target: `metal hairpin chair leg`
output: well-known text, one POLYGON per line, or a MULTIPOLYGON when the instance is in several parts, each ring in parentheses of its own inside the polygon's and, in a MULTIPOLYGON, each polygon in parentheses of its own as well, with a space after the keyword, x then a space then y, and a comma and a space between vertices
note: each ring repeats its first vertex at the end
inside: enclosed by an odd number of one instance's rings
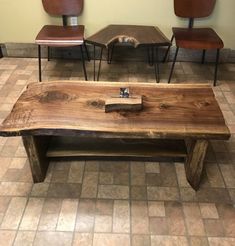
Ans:
POLYGON ((206 50, 204 49, 203 48, 202 57, 201 63, 204 64, 205 62, 205 58, 206 50))
MULTIPOLYGON (((166 51, 165 55, 163 59, 163 63, 165 63, 168 57, 168 56, 171 46, 172 45, 170 45, 169 45, 166 51)), ((173 44, 172 43, 174 39, 174 35, 172 35, 171 40, 171 44, 173 44)))
POLYGON ((38 58, 39 72, 39 82, 41 82, 42 81, 41 76, 41 47, 42 46, 38 45, 38 58))
POLYGON ((176 50, 173 62, 170 73, 169 80, 168 78, 168 83, 170 83, 174 68, 176 60, 178 53, 179 47, 177 47, 176 50))
POLYGON ((82 45, 80 45, 81 57, 83 65, 84 76, 86 81, 87 81, 87 76, 85 63, 83 54, 83 50, 82 45))
POLYGON ((47 48, 47 55, 48 61, 50 61, 50 57, 51 53, 50 55, 51 51, 51 50, 49 46, 47 48))
POLYGON ((214 81, 213 86, 216 86, 217 78, 218 65, 220 52, 220 49, 217 49, 216 58, 215 66, 214 81))

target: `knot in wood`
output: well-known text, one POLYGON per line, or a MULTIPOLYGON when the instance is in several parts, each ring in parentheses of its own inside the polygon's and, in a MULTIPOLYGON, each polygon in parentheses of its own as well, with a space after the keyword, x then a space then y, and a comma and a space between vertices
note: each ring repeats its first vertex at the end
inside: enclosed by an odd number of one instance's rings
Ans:
POLYGON ((167 109, 171 106, 164 103, 161 103, 160 105, 160 109, 167 109))
POLYGON ((102 100, 98 100, 100 99, 96 100, 93 100, 88 102, 88 104, 92 106, 92 107, 99 108, 103 108, 105 104, 106 103, 102 100))
POLYGON ((70 97, 69 95, 60 91, 47 91, 49 92, 45 92, 40 98, 39 101, 42 103, 48 103, 56 101, 68 101, 70 97))

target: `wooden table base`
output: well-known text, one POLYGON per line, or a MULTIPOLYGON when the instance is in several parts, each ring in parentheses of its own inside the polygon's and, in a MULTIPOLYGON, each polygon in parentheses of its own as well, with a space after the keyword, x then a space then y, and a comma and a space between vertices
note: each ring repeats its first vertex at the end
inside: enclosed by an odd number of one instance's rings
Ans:
POLYGON ((44 181, 48 167, 50 159, 54 157, 80 157, 84 158, 89 157, 107 157, 146 158, 151 161, 152 159, 156 160, 156 158, 166 158, 170 157, 173 161, 185 160, 185 164, 186 176, 188 181, 194 190, 198 190, 200 183, 204 159, 209 141, 203 140, 193 140, 189 149, 188 154, 183 140, 153 140, 148 142, 148 140, 131 140, 125 141, 125 139, 113 141, 115 139, 103 141, 98 140, 97 144, 94 140, 89 139, 87 140, 76 138, 56 137, 56 138, 48 136, 23 136, 22 138, 28 157, 32 173, 33 179, 35 183, 44 181))

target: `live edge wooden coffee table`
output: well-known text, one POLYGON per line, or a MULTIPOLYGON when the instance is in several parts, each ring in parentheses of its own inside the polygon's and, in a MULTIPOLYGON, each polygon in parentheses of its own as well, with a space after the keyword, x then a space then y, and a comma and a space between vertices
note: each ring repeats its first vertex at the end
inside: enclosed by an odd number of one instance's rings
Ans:
POLYGON ((229 140, 230 134, 210 85, 187 85, 183 84, 171 85, 139 83, 83 82, 51 82, 30 84, 27 89, 20 97, 9 114, 0 127, 0 135, 6 137, 21 136, 29 159, 34 182, 42 182, 45 177, 50 158, 67 156, 82 157, 108 157, 148 158, 165 157, 184 158, 187 180, 196 191, 199 187, 200 180, 203 167, 203 163, 209 140, 213 139, 220 140, 229 140), (134 112, 126 111, 117 111, 105 113, 104 106, 106 99, 119 94, 120 87, 129 88, 130 96, 142 96, 143 104, 143 110, 134 112))
POLYGON ((170 40, 162 33, 158 27, 153 26, 131 25, 109 25, 104 28, 100 30, 96 33, 86 39, 86 43, 92 44, 94 47, 94 81, 99 79, 103 50, 105 47, 108 51, 108 63, 111 63, 114 46, 121 43, 124 44, 129 44, 136 48, 141 47, 147 47, 149 63, 154 65, 155 76, 158 83, 160 79, 159 76, 158 51, 158 47, 163 46, 170 46, 171 44, 170 40), (96 55, 96 46, 100 47, 99 67, 98 68, 97 77, 96 74, 96 69, 95 65, 96 55))

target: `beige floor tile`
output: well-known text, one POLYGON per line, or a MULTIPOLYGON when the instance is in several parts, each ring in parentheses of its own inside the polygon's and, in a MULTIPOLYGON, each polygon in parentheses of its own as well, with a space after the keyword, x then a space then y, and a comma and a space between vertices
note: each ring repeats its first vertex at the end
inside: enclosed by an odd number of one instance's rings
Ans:
POLYGON ((180 163, 175 163, 176 172, 179 186, 182 187, 190 187, 190 185, 187 180, 186 177, 185 171, 184 164, 180 163))
POLYGON ((99 185, 98 190, 98 198, 107 199, 128 199, 129 197, 129 188, 128 186, 116 185, 99 185))
POLYGON ((231 238, 219 237, 210 237, 208 238, 209 244, 211 246, 231 246, 235 245, 235 238, 231 238))
POLYGON ((202 219, 201 220, 201 215, 200 210, 198 205, 193 203, 184 203, 183 205, 183 209, 186 221, 187 228, 188 232, 189 235, 194 236, 203 236, 205 235, 205 231, 202 219))
POLYGON ((16 233, 16 231, 13 231, 3 230, 1 231, 0 232, 0 243, 1 241, 2 245, 7 246, 12 246, 13 244, 16 233))
POLYGON ((179 200, 179 192, 178 188, 172 187, 156 187, 151 186, 147 187, 147 192, 149 201, 150 200, 159 200, 172 201, 179 200))
POLYGON ((158 162, 145 162, 145 172, 148 173, 160 173, 160 167, 158 162))
POLYGON ((0 185, 0 195, 5 196, 3 195, 14 196, 28 196, 31 191, 32 185, 32 183, 14 182, 2 182, 0 185))
POLYGON ((126 246, 130 246, 130 239, 129 235, 125 234, 110 234, 94 233, 93 244, 93 246, 120 246, 118 245, 126 246))
POLYGON ((98 172, 85 172, 84 175, 82 187, 81 197, 84 198, 96 198, 97 194, 98 180, 98 172))
POLYGON ((131 221, 132 233, 137 234, 148 234, 149 232, 149 222, 148 211, 147 202, 141 201, 133 201, 131 204, 131 221))
POLYGON ((151 245, 150 236, 148 235, 139 235, 135 234, 137 235, 132 235, 132 244, 130 245, 135 246, 149 246, 151 245))
POLYGON ((154 246, 164 245, 179 246, 188 246, 187 239, 186 237, 182 236, 159 236, 153 235, 155 236, 151 236, 151 245, 154 246))
POLYGON ((217 209, 215 205, 216 204, 210 203, 199 203, 201 213, 202 217, 203 218, 218 219, 219 217, 217 209))
POLYGON ((92 233, 77 233, 79 232, 75 233, 73 242, 73 246, 92 246, 92 241, 93 237, 92 233))
POLYGON ((38 197, 46 197, 47 195, 47 194, 49 187, 49 183, 35 183, 33 186, 31 193, 31 196, 38 197))
POLYGON ((219 165, 224 179, 225 181, 226 186, 229 188, 235 188, 235 170, 234 166, 230 165, 219 165))
POLYGON ((10 164, 9 168, 22 169, 24 166, 27 160, 26 158, 12 158, 11 164, 10 164))
POLYGON ((114 201, 113 200, 99 199, 100 200, 96 200, 96 215, 108 215, 112 216, 113 214, 113 205, 114 201))
POLYGON ((14 244, 14 246, 32 246, 33 244, 33 243, 35 236, 36 232, 34 231, 18 231, 18 232, 15 239, 14 244))
POLYGON ((165 209, 164 202, 160 202, 150 201, 148 203, 148 213, 150 217, 165 217, 166 213, 165 215, 165 209))
POLYGON ((71 166, 69 171, 68 182, 75 183, 82 183, 83 174, 84 170, 85 162, 81 161, 73 161, 71 164, 71 166))
POLYGON ((129 201, 114 200, 113 219, 113 232, 118 233, 129 233, 130 231, 130 206, 129 201))
POLYGON ((54 246, 70 246, 72 243, 72 233, 70 232, 37 232, 34 243, 35 246, 43 246, 47 245, 54 246))
POLYGON ((112 228, 112 217, 107 215, 98 215, 95 217, 95 221, 94 230, 96 232, 111 232, 112 228))
POLYGON ((38 230, 47 231, 54 231, 56 228, 57 223, 59 215, 61 209, 62 201, 61 199, 47 198, 45 200, 41 215, 38 227, 38 230))
POLYGON ((38 225, 42 210, 44 201, 44 198, 30 198, 26 207, 19 229, 22 230, 37 230, 38 225))
POLYGON ((189 240, 191 246, 207 246, 209 245, 208 241, 206 237, 190 237, 189 240))
POLYGON ((1 228, 2 229, 13 229, 11 230, 18 229, 22 216, 24 212, 27 201, 27 198, 23 197, 13 197, 10 202, 9 206, 4 217, 2 221, 1 228))
POLYGON ((60 213, 58 220, 56 231, 72 231, 74 230, 76 217, 77 214, 78 200, 72 199, 65 199, 62 201, 62 205, 60 213))
POLYGON ((78 206, 78 212, 76 220, 76 231, 81 232, 92 232, 93 230, 95 218, 95 201, 87 199, 81 199, 78 206))

